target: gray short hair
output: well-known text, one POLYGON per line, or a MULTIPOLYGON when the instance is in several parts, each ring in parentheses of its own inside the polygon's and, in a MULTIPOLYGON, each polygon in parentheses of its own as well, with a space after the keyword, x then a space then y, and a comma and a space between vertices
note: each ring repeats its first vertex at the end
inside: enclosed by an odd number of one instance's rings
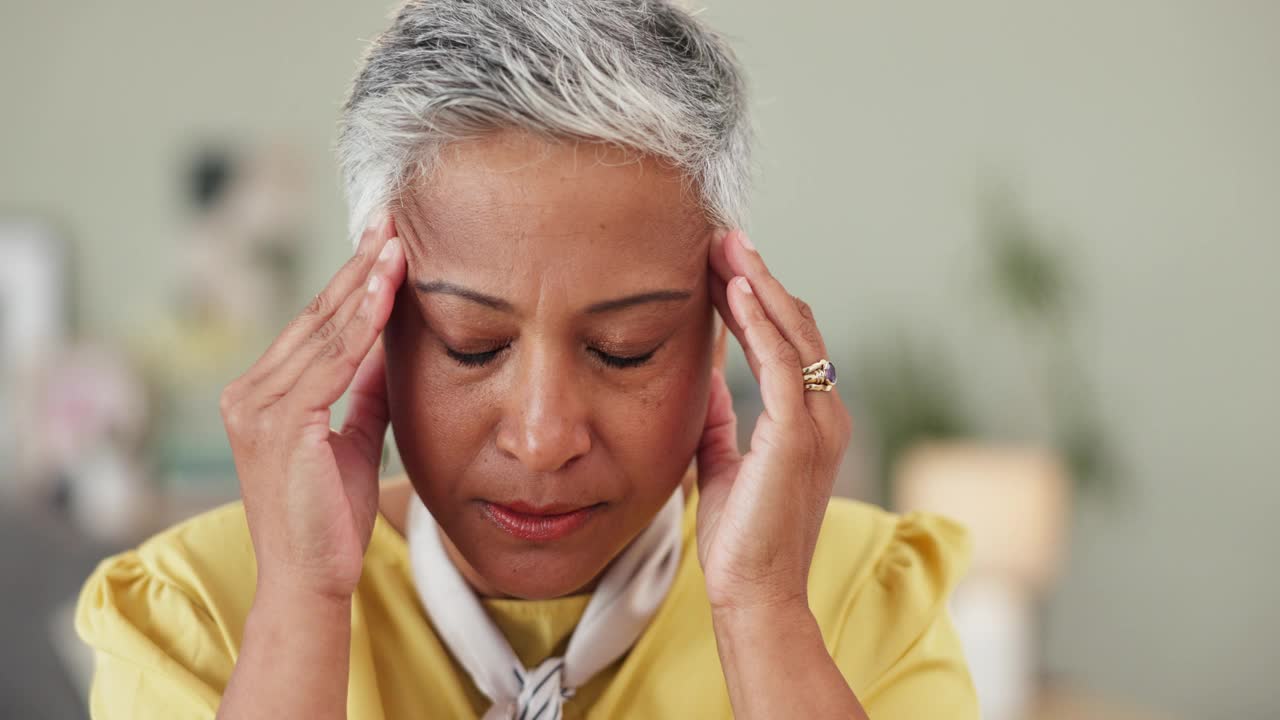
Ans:
POLYGON ((390 28, 374 41, 344 106, 338 149, 350 214, 350 233, 355 240, 379 212, 396 202, 407 183, 430 172, 444 145, 503 129, 525 129, 546 137, 601 141, 655 156, 679 168, 698 188, 702 208, 711 222, 728 227, 743 224, 751 174, 749 128, 744 77, 727 42, 690 14, 665 0, 410 0, 399 9, 390 28))

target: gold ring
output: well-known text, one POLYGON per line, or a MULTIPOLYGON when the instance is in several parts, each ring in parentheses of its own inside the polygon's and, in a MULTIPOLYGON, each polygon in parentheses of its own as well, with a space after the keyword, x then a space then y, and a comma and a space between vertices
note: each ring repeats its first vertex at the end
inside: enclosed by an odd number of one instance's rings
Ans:
POLYGON ((837 383, 837 377, 834 364, 824 358, 803 368, 802 373, 805 391, 813 391, 829 392, 837 383))

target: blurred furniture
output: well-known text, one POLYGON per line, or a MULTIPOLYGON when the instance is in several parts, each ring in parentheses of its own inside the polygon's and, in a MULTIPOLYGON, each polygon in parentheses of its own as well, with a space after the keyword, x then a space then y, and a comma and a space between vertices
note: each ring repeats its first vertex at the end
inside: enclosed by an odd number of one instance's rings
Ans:
POLYGON ((909 450, 894 472, 895 507, 902 511, 923 510, 944 514, 967 526, 973 545, 970 571, 953 594, 950 610, 964 646, 985 720, 1022 720, 1028 716, 1038 693, 1038 636, 1040 601, 1052 585, 1058 571, 1064 541, 1070 494, 1067 476, 1055 454, 1037 448, 999 447, 960 442, 922 444, 909 450))
POLYGON ((73 632, 74 606, 83 583, 102 558, 131 547, 158 530, 236 498, 235 494, 219 490, 201 492, 190 489, 182 493, 160 492, 153 513, 139 536, 105 544, 85 532, 73 515, 68 496, 26 496, 15 502, 0 502, 0 572, 7 588, 14 588, 0 599, 0 662, 0 718, 20 720, 83 720, 88 717, 85 704, 92 671, 92 654, 73 632))
POLYGON ((9 591, 3 594, 0 618, 0 674, 0 718, 31 720, 83 720, 88 717, 80 692, 66 673, 58 646, 66 632, 50 633, 51 615, 77 592, 100 558, 119 548, 100 545, 85 538, 64 514, 48 504, 0 503, 0 572, 9 591))
POLYGON ((1042 691, 1037 697, 1027 720, 1176 720, 1172 716, 1142 709, 1126 704, 1103 700, 1068 688, 1051 687, 1042 691))

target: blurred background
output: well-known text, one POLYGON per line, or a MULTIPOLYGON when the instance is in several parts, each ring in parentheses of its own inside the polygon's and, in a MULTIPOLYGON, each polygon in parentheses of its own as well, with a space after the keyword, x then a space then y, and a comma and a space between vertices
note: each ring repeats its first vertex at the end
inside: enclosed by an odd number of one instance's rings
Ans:
MULTIPOLYGON (((759 174, 749 230, 779 277, 814 306, 861 430, 837 491, 897 509, 932 508, 966 521, 975 537, 974 567, 952 602, 988 718, 1280 718, 1280 572, 1276 565, 1280 476, 1273 458, 1280 408, 1280 3, 1263 0, 1041 3, 989 0, 955 3, 705 0, 703 17, 731 38, 753 81, 759 174)), ((115 3, 6 2, 0 10, 0 571, 0 718, 82 718, 86 660, 69 628, 69 604, 97 560, 238 493, 217 407, 217 396, 350 253, 332 148, 340 104, 366 43, 386 24, 391 2, 355 0, 338 3, 127 0, 115 3)), ((735 355, 732 370, 740 414, 759 409, 744 363, 735 355)))

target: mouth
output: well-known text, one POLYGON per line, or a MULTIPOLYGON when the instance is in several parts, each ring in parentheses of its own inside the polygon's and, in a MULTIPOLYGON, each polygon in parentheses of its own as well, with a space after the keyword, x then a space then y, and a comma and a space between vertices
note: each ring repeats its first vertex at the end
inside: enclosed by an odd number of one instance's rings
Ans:
POLYGON ((521 540, 540 542, 546 542, 563 538, 579 530, 591 520, 604 503, 587 506, 576 506, 560 504, 539 507, 519 502, 504 504, 482 501, 481 508, 484 516, 500 529, 521 540))

